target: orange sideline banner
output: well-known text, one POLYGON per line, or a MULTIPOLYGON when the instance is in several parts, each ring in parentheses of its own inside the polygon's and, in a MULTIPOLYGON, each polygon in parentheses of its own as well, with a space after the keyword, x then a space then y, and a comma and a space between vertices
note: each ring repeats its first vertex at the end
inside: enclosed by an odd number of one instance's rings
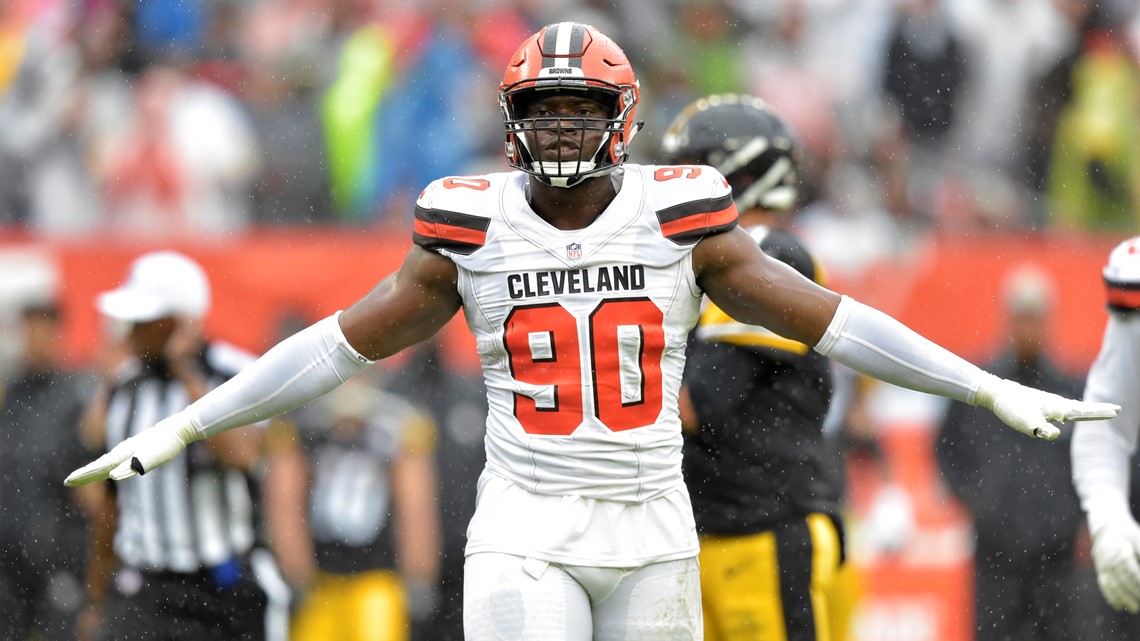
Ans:
MULTIPOLYGON (((291 316, 312 322, 350 304, 398 268, 411 242, 407 235, 373 231, 314 228, 265 230, 234 238, 160 243, 102 237, 79 241, 0 237, 0 250, 32 250, 51 257, 60 275, 60 296, 68 314, 67 355, 72 365, 90 364, 100 344, 100 320, 92 302, 98 293, 120 284, 132 259, 145 251, 174 248, 200 261, 212 280, 214 303, 205 323, 208 333, 259 353, 276 342, 282 321, 291 316)), ((834 288, 885 311, 945 347, 980 363, 1003 345, 1000 279, 1009 270, 1023 263, 1034 262, 1053 276, 1059 289, 1051 349, 1060 363, 1081 373, 1094 359, 1106 318, 1100 269, 1118 237, 1052 234, 1048 235, 998 235, 982 238, 927 239, 919 241, 906 258, 882 262, 855 279, 831 273, 834 288)), ((459 317, 443 332, 443 346, 453 366, 474 372, 478 367, 473 341, 459 317)))

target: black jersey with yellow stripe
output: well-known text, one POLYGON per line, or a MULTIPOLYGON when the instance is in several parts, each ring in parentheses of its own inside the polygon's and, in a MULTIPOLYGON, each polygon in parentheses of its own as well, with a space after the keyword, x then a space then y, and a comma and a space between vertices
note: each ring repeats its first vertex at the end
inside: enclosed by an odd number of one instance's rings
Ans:
MULTIPOLYGON (((700 532, 726 535, 747 534, 768 529, 781 521, 815 512, 838 515, 840 491, 835 470, 827 469, 822 430, 832 391, 830 366, 826 358, 802 344, 777 335, 764 328, 738 323, 707 302, 691 343, 684 377, 700 424, 695 434, 687 436, 684 448, 684 470, 700 532)), ((812 280, 822 283, 824 274, 808 251, 789 232, 756 226, 748 230, 767 253, 787 263, 812 280)))

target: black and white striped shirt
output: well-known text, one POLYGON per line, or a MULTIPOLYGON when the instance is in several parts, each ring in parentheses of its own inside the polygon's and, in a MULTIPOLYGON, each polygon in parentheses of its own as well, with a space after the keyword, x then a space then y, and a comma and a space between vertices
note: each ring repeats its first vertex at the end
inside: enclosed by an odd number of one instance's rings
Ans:
MULTIPOLYGON (((117 483, 117 498, 120 515, 114 546, 117 556, 126 565, 145 570, 189 573, 216 566, 231 559, 244 557, 255 544, 256 534, 253 480, 244 471, 222 467, 215 462, 205 442, 196 442, 167 464, 149 472, 117 483)), ((108 448, 185 408, 189 401, 184 385, 159 368, 135 362, 129 366, 110 393, 105 422, 108 448)), ((211 343, 201 356, 200 365, 212 388, 231 377, 252 360, 251 356, 231 346, 211 343)))

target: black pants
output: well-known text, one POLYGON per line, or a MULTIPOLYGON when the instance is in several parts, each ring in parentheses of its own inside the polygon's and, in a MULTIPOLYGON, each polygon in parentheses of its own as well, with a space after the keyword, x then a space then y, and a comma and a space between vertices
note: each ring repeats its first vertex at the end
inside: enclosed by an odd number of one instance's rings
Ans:
POLYGON ((66 555, 29 552, 28 548, 12 543, 0 544, 0 640, 22 641, 33 637, 49 641, 69 641, 75 638, 75 621, 83 599, 82 577, 83 573, 82 562, 66 555))
POLYGON ((1140 615, 1114 610, 1103 597, 1098 586, 1095 571, 1090 562, 1089 566, 1080 566, 1076 569, 1074 586, 1071 592, 1074 608, 1073 619, 1080 634, 1073 637, 1082 641, 1140 641, 1140 615))
POLYGON ((976 641, 1066 641, 1083 638, 1074 627, 1072 593, 1074 570, 1071 551, 1029 557, 1013 563, 1002 555, 989 553, 980 546, 975 555, 975 598, 976 641))
POLYGON ((247 565, 241 577, 231 585, 221 588, 207 571, 192 574, 170 573, 141 573, 142 583, 138 590, 128 594, 117 594, 107 606, 98 637, 99 641, 264 641, 267 596, 255 581, 247 565))

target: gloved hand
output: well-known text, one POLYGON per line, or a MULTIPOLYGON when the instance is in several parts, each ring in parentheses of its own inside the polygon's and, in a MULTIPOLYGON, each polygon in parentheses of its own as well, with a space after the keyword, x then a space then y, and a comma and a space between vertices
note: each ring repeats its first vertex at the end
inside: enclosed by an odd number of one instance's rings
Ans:
POLYGON ((162 420, 155 425, 121 442, 110 451, 91 463, 72 472, 65 480, 67 486, 77 486, 108 479, 122 480, 138 474, 143 474, 173 459, 190 443, 202 437, 183 412, 162 420))
POLYGON ((990 374, 980 385, 974 399, 975 405, 989 409, 1005 423, 1027 435, 1045 440, 1055 440, 1061 431, 1049 421, 1080 421, 1114 418, 1120 411, 1120 405, 1110 403, 1088 402, 1070 399, 1013 382, 990 374))
POLYGON ((1092 534, 1092 554, 1099 586, 1102 593, 1109 604, 1117 610, 1125 610, 1134 614, 1140 611, 1140 527, 1129 514, 1104 524, 1092 534))

